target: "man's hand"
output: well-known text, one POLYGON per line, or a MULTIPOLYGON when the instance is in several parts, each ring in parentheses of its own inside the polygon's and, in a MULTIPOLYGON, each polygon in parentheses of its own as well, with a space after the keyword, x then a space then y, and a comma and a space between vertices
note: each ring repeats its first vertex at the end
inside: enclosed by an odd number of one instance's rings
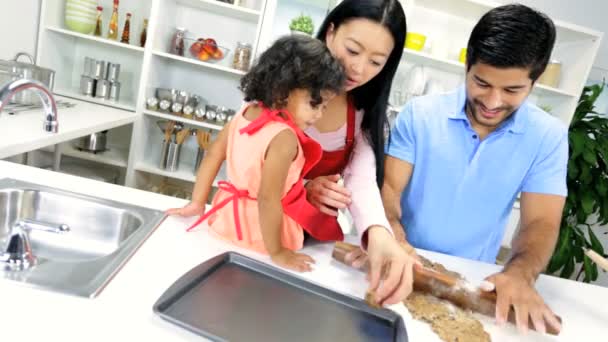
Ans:
POLYGON ((376 294, 376 300, 380 305, 389 304, 395 304, 401 302, 412 292, 413 284, 413 265, 418 262, 414 255, 408 254, 405 250, 384 227, 375 226, 368 229, 368 250, 367 254, 360 249, 350 253, 346 257, 345 261, 355 267, 359 268, 369 260, 369 268, 370 291, 376 294))
POLYGON ((340 178, 340 175, 332 175, 330 176, 321 176, 307 182, 306 186, 307 194, 307 200, 314 206, 318 208, 321 212, 333 216, 339 215, 337 209, 342 209, 347 207, 351 202, 351 194, 349 190, 337 183, 340 178))
POLYGON ((530 318, 537 332, 546 333, 546 322, 559 331, 561 330, 561 325, 555 314, 545 303, 534 287, 534 281, 527 279, 522 274, 518 274, 516 270, 507 270, 500 273, 495 274, 485 279, 490 283, 494 284, 494 288, 482 288, 486 291, 491 291, 495 289, 497 293, 496 312, 496 320, 499 325, 504 324, 507 320, 510 307, 513 306, 516 316, 517 328, 523 333, 527 333, 530 318))

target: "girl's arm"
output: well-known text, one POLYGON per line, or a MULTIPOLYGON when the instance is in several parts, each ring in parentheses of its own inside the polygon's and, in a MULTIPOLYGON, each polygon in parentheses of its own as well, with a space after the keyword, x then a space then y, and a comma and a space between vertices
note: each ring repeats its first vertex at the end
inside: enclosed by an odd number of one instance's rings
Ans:
POLYGON ((259 211, 260 227, 265 246, 272 260, 280 266, 302 272, 311 270, 310 263, 315 261, 307 255, 296 253, 283 247, 282 243, 283 213, 282 200, 285 184, 289 169, 298 152, 298 143, 297 138, 291 130, 285 129, 276 135, 271 141, 267 149, 262 170, 262 178, 259 191, 257 196, 259 211))
POLYGON ((220 132, 207 151, 198 170, 192 196, 192 202, 182 208, 176 208, 167 210, 167 214, 172 215, 189 216, 200 215, 204 214, 206 202, 212 187, 213 182, 217 175, 222 164, 226 158, 229 128, 232 122, 228 122, 220 132))

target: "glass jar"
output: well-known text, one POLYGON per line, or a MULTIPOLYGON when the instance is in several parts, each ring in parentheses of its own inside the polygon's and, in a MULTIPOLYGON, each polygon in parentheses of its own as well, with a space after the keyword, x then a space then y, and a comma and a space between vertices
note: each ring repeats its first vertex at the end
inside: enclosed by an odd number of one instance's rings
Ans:
POLYGON ((555 60, 551 60, 548 64, 545 70, 538 80, 538 83, 554 88, 558 88, 560 83, 561 73, 561 67, 562 65, 560 61, 555 60))
POLYGON ((237 46, 234 53, 233 64, 233 68, 239 70, 244 71, 248 71, 250 66, 250 62, 252 51, 252 47, 250 44, 239 42, 237 42, 237 46))
POLYGON ((170 48, 170 53, 173 54, 180 56, 184 56, 184 41, 186 29, 184 28, 176 28, 176 30, 172 38, 170 48))

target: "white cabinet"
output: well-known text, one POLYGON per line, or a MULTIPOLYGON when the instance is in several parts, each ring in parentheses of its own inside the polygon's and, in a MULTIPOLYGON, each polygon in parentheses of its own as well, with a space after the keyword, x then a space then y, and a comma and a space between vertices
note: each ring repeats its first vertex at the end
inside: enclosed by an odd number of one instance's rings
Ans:
MULTIPOLYGON (((247 7, 225 3, 215 0, 120 0, 119 34, 122 32, 126 13, 132 12, 130 45, 69 31, 64 24, 64 0, 42 0, 37 63, 56 70, 56 93, 106 105, 135 111, 140 115, 132 128, 113 135, 109 145, 117 146, 111 152, 92 155, 77 151, 68 145, 61 146, 63 153, 72 157, 91 160, 123 168, 126 175, 126 185, 139 187, 154 176, 168 177, 188 182, 194 182, 194 163, 197 145, 192 137, 184 144, 178 172, 169 172, 158 168, 159 151, 163 137, 157 125, 157 120, 177 120, 193 128, 200 128, 216 132, 223 127, 218 123, 196 121, 147 110, 144 101, 159 87, 180 89, 203 96, 209 103, 235 109, 241 105, 242 96, 238 88, 240 78, 244 73, 231 67, 234 50, 238 42, 250 43, 253 48, 252 56, 256 56, 281 35, 289 33, 289 21, 301 13, 311 15, 317 31, 327 13, 337 4, 340 0, 240 0, 247 7), (122 88, 120 102, 113 102, 81 96, 78 91, 85 56, 120 63, 122 88), (185 27, 189 38, 213 38, 221 45, 231 50, 223 60, 214 62, 191 58, 186 44, 185 56, 177 56, 169 53, 170 41, 176 27, 185 27), (148 36, 145 48, 137 46, 144 17, 149 19, 148 36)), ((406 11, 408 31, 423 33, 428 37, 425 49, 419 52, 405 49, 400 70, 404 74, 414 65, 423 67, 428 77, 441 89, 450 90, 462 82, 466 67, 458 61, 459 49, 466 47, 469 35, 474 25, 483 14, 498 4, 480 0, 411 0, 402 2, 406 11)), ((562 80, 558 88, 536 85, 531 98, 537 104, 551 107, 551 112, 568 124, 570 120, 596 55, 602 37, 602 33, 566 23, 556 21, 558 35, 553 58, 562 61, 562 80)), ((103 29, 105 37, 113 0, 99 0, 104 9, 103 29)), ((393 87, 403 87, 403 78, 396 77, 393 87)))

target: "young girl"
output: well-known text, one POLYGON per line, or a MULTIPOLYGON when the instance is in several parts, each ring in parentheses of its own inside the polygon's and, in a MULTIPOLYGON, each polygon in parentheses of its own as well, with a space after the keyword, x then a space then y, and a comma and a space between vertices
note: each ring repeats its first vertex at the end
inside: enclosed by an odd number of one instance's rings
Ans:
POLYGON ((277 265, 302 272, 311 270, 312 258, 304 254, 294 252, 303 246, 304 230, 317 239, 326 239, 320 225, 304 220, 308 212, 315 210, 307 201, 302 178, 320 159, 322 152, 320 145, 305 135, 302 131, 320 118, 328 101, 342 89, 345 79, 341 64, 333 58, 325 44, 313 38, 298 35, 281 38, 262 54, 258 62, 241 81, 241 89, 245 95, 245 100, 249 102, 221 132, 203 161, 197 176, 192 203, 181 209, 169 210, 169 214, 191 215, 204 212, 204 205, 221 160, 226 160, 229 182, 221 182, 210 211, 200 217, 190 230, 208 217, 211 232, 237 245, 269 255, 277 265))

